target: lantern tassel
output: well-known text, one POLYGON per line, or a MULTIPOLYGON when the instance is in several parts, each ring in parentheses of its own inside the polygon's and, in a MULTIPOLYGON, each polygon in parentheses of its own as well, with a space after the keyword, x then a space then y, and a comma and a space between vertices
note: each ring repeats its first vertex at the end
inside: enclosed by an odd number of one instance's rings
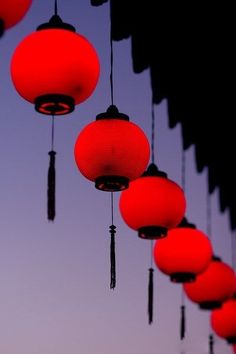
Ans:
POLYGON ((47 202, 47 206, 48 220, 53 221, 55 217, 55 190, 56 182, 55 163, 55 158, 56 152, 52 150, 48 153, 50 157, 48 173, 48 181, 47 198, 48 196, 47 202))
POLYGON ((115 288, 116 284, 116 265, 115 248, 115 240, 116 226, 112 224, 109 231, 111 235, 110 248, 110 288, 113 289, 115 288))
POLYGON ((181 307, 181 313, 180 328, 180 338, 182 341, 185 337, 185 328, 186 330, 185 321, 185 307, 183 304, 181 307))
POLYGON ((153 268, 149 268, 149 275, 148 292, 148 313, 149 323, 150 325, 153 321, 153 274, 154 270, 153 268))
POLYGON ((209 354, 214 354, 214 340, 213 335, 209 335, 209 354))

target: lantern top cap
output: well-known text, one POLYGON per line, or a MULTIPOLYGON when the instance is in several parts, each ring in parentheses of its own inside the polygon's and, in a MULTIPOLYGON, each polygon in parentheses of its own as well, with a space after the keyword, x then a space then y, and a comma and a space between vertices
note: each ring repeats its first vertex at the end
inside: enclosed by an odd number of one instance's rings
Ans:
POLYGON ((153 163, 151 163, 148 167, 146 171, 144 172, 142 176, 145 177, 151 176, 155 176, 159 177, 166 178, 168 177, 167 173, 163 172, 165 171, 160 171, 157 166, 153 163))
POLYGON ((125 113, 120 113, 118 109, 115 105, 110 105, 107 110, 106 112, 101 113, 96 116, 96 120, 109 119, 117 119, 129 121, 129 119, 128 115, 124 114, 125 113))
POLYGON ((196 225, 192 223, 189 222, 185 216, 177 227, 180 228, 189 228, 196 229, 196 225))
POLYGON ((75 27, 70 24, 63 22, 59 15, 55 14, 50 18, 49 22, 45 23, 42 24, 37 27, 37 31, 48 29, 62 29, 67 30, 72 32, 76 32, 75 27))
POLYGON ((212 258, 212 260, 218 262, 222 262, 221 258, 215 255, 213 255, 212 258))

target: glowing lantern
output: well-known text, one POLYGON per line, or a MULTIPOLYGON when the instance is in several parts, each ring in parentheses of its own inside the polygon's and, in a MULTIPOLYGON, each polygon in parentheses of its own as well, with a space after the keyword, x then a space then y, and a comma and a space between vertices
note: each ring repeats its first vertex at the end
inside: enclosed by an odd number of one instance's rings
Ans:
POLYGON ((15 25, 24 17, 32 3, 32 0, 5 0, 0 1, 0 36, 3 34, 4 30, 14 26, 15 25))
POLYGON ((188 223, 186 219, 183 219, 181 223, 175 228, 168 231, 166 238, 156 241, 154 247, 154 259, 157 266, 163 273, 170 276, 171 281, 181 283, 195 281, 196 275, 202 273, 208 266, 212 258, 212 247, 210 241, 204 233, 196 229, 195 225, 188 223))
POLYGON ((236 298, 232 298, 224 302, 221 308, 220 309, 216 309, 211 312, 211 325, 216 334, 221 337, 225 339, 228 343, 232 344, 236 344, 236 298))
POLYGON ((130 187, 121 193, 120 200, 120 211, 123 218, 127 225, 131 228, 138 231, 139 237, 146 239, 154 239, 166 236, 167 230, 176 227, 180 222, 184 216, 186 205, 185 197, 182 189, 174 182, 168 179, 166 173, 158 170, 155 164, 150 164, 146 172, 139 178, 130 183, 130 187))
POLYGON ((222 303, 233 295, 235 290, 235 275, 233 269, 225 263, 221 261, 221 259, 217 257, 213 256, 212 260, 206 270, 201 274, 197 276, 196 280, 192 283, 185 283, 183 286, 186 294, 190 300, 198 304, 201 309, 211 310, 217 308, 221 307, 222 303))
POLYGON ((89 41, 81 35, 75 32, 75 28, 71 25, 63 22, 55 10, 55 14, 48 23, 43 24, 38 27, 36 31, 26 37, 17 47, 13 55, 11 63, 11 74, 14 85, 19 94, 25 99, 35 105, 35 109, 42 114, 57 115, 61 115, 69 113, 74 110, 74 106, 84 101, 91 95, 95 88, 99 77, 99 61, 95 50, 89 41))
POLYGON ((140 176, 144 172, 149 160, 150 150, 148 140, 143 131, 135 124, 130 122, 128 116, 119 112, 115 105, 111 105, 106 112, 96 116, 96 121, 89 124, 81 131, 76 141, 74 150, 75 160, 79 170, 88 179, 95 182, 95 188, 105 191, 119 191, 128 187, 130 181, 140 176))

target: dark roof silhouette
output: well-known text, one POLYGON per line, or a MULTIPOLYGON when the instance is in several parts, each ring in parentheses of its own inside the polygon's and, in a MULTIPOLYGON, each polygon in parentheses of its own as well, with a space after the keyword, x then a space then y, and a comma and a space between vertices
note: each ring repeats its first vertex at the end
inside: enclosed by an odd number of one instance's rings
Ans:
MULTIPOLYGON (((208 4, 203 2, 138 1, 126 0, 111 0, 112 36, 115 41, 131 37, 133 69, 136 74, 150 68, 151 84, 154 102, 157 104, 167 98, 169 121, 169 127, 173 128, 180 122, 182 129, 183 146, 185 150, 191 145, 195 145, 195 156, 197 171, 202 172, 204 168, 208 166, 209 194, 218 188, 220 212, 229 211, 231 230, 236 229, 236 184, 235 153, 236 138, 235 131, 235 109, 233 93, 235 89, 235 59, 234 50, 235 38, 233 24, 233 6, 229 4, 225 5, 221 2, 208 4)), ((91 0, 92 5, 97 6, 108 1, 106 0, 91 0)))

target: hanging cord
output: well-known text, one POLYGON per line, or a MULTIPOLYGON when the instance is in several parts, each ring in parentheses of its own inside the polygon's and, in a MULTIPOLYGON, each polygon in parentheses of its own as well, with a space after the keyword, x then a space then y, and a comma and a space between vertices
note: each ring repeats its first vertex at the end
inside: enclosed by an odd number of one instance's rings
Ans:
POLYGON ((150 325, 153 321, 153 295, 154 291, 153 284, 153 275, 154 271, 153 266, 153 240, 151 240, 151 252, 149 274, 148 292, 148 315, 149 323, 150 325))
POLYGON ((55 0, 54 7, 54 13, 57 17, 58 14, 58 11, 57 0, 55 0))
POLYGON ((181 341, 185 338, 186 326, 186 319, 185 312, 186 308, 185 305, 185 297, 183 287, 182 289, 181 294, 181 298, 180 315, 180 337, 181 341))
POLYGON ((210 193, 207 192, 206 201, 206 219, 207 217, 206 224, 207 234, 210 240, 212 236, 211 223, 211 198, 210 193))
POLYGON ((209 354, 214 354, 214 338, 213 334, 210 334, 209 337, 209 354))
MULTIPOLYGON (((186 318, 185 314, 186 310, 185 301, 185 296, 184 291, 182 286, 181 293, 181 297, 180 316, 180 338, 181 342, 185 337, 186 327, 186 318)), ((182 148, 182 152, 181 169, 181 183, 184 194, 185 193, 186 185, 186 153, 184 149, 185 148, 182 148)))
POLYGON ((110 84, 111 102, 112 106, 113 104, 113 47, 112 32, 113 28, 112 23, 112 0, 110 0, 110 84))
POLYGON ((113 289, 115 288, 116 284, 116 265, 115 246, 115 239, 116 227, 113 223, 113 217, 114 213, 113 208, 113 192, 111 192, 111 222, 110 229, 109 231, 111 235, 110 248, 110 288, 113 289))
POLYGON ((155 161, 155 114, 154 105, 154 101, 152 98, 151 118, 151 162, 154 163, 155 161))
POLYGON ((47 198, 47 208, 48 220, 52 222, 55 218, 55 200, 56 180, 56 172, 55 167, 56 153, 54 150, 54 115, 52 115, 52 119, 51 138, 51 151, 49 151, 49 160, 48 177, 47 198))
MULTIPOLYGON (((153 266, 153 240, 151 240, 150 245, 151 246, 150 259, 149 277, 148 286, 148 318, 149 324, 152 324, 153 320, 153 295, 154 291, 153 280, 154 271, 153 266)), ((154 148, 155 150, 155 118, 154 105, 154 101, 152 98, 151 111, 151 162, 154 163, 155 159, 154 148)))

